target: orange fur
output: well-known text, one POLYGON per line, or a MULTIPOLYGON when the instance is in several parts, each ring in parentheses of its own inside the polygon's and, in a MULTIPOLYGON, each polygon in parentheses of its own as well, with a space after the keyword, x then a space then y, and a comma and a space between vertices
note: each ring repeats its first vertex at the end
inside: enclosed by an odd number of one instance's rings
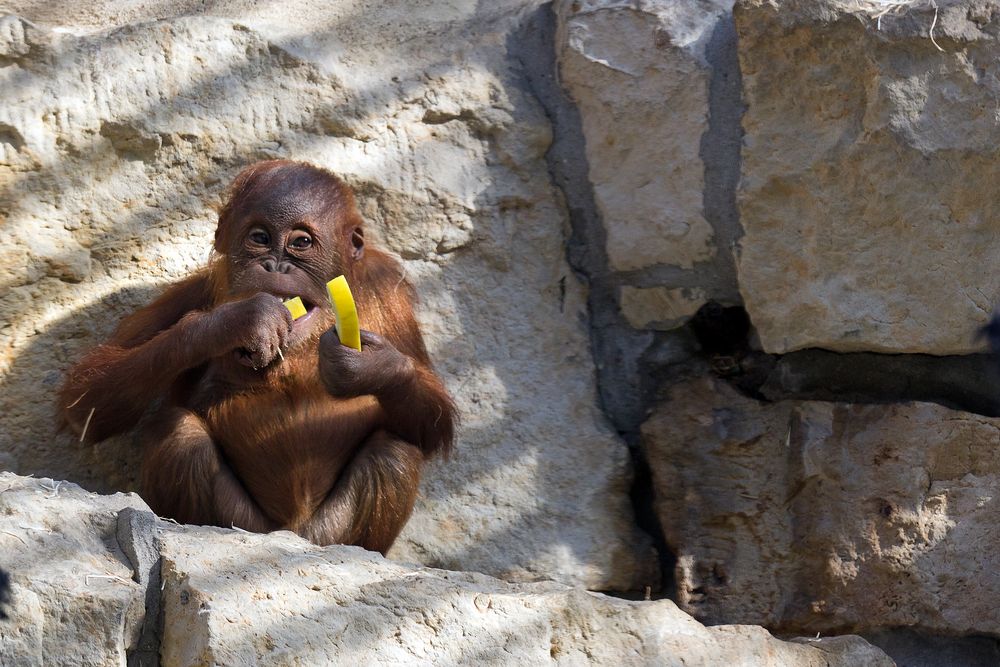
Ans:
POLYGON ((92 415, 85 438, 92 443, 135 427, 153 404, 161 403, 139 432, 145 448, 142 481, 144 497, 157 512, 186 522, 241 526, 249 530, 291 529, 318 543, 352 543, 383 551, 390 546, 411 512, 423 463, 430 456, 451 451, 456 414, 451 399, 433 370, 412 309, 416 297, 400 266, 390 255, 368 247, 357 253, 361 223, 351 191, 334 175, 312 166, 286 161, 253 164, 236 178, 220 216, 213 258, 206 268, 169 287, 162 296, 124 319, 109 340, 90 351, 68 372, 58 399, 63 420, 79 433, 88 415, 92 415), (234 340, 262 315, 252 307, 255 294, 263 290, 283 297, 290 285, 315 304, 326 280, 345 273, 356 297, 362 328, 378 334, 412 362, 395 381, 371 394, 348 397, 330 396, 318 374, 319 335, 333 323, 329 311, 316 309, 310 334, 286 352, 282 361, 255 372, 238 365, 234 340), (312 248, 302 252, 278 246, 266 257, 247 240, 260 225, 276 236, 301 228, 312 234, 312 248), (273 256, 267 270, 260 262, 273 256))

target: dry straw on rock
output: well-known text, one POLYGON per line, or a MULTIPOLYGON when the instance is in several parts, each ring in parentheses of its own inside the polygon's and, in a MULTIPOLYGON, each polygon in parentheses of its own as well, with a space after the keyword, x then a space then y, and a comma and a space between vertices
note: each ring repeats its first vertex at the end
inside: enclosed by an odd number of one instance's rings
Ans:
POLYGON ((919 8, 934 8, 934 15, 928 33, 929 39, 939 51, 944 51, 935 40, 933 32, 938 18, 938 5, 936 0, 853 0, 858 9, 876 20, 878 29, 881 29, 881 18, 890 14, 897 14, 910 9, 919 8))
POLYGON ((874 18, 878 18, 891 13, 897 13, 912 8, 937 7, 935 0, 854 0, 854 4, 860 9, 874 18))

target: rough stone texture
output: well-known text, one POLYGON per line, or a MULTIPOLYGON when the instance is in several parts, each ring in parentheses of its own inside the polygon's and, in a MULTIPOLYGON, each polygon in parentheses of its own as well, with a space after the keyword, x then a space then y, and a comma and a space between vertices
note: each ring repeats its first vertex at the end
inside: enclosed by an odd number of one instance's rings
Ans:
POLYGON ((792 643, 778 641, 761 628, 742 626, 703 627, 669 601, 631 602, 552 584, 512 585, 481 575, 415 568, 394 563, 354 547, 317 548, 286 532, 263 536, 212 529, 170 530, 163 535, 165 623, 163 661, 165 667, 205 664, 313 665, 334 664, 405 665, 527 664, 618 665, 623 663, 694 667, 724 664, 754 666, 888 666, 894 663, 884 654, 855 636, 792 643))
POLYGON ((732 2, 718 1, 703 10, 694 3, 586 0, 558 2, 560 78, 580 107, 595 198, 607 230, 607 252, 611 266, 617 270, 634 270, 663 263, 688 268, 713 256, 712 229, 702 213, 703 168, 699 156, 700 138, 707 128, 709 67, 704 57, 704 33, 732 2))
POLYGON ((936 11, 926 2, 881 19, 881 30, 849 0, 743 1, 735 12, 746 106, 740 212, 744 229, 739 264, 740 288, 765 350, 778 353, 811 346, 843 351, 861 350, 945 354, 975 351, 974 330, 986 321, 1000 291, 1000 273, 988 270, 1000 250, 1000 207, 992 186, 1000 176, 1000 126, 997 122, 1000 4, 994 1, 941 3, 934 34, 939 50, 927 35, 936 11))
POLYGON ((68 665, 79 666, 163 665, 492 664, 641 664, 703 666, 726 664, 760 667, 829 667, 892 664, 885 654, 858 637, 779 641, 762 628, 742 626, 703 627, 669 601, 630 602, 549 582, 515 585, 476 573, 459 573, 400 564, 355 547, 317 547, 288 532, 261 535, 215 528, 185 527, 156 520, 136 495, 98 496, 70 483, 0 474, 0 561, 13 577, 11 619, 0 623, 0 665, 68 665), (163 609, 163 641, 138 651, 144 604, 153 597, 163 609), (163 561, 152 573, 146 565, 163 561))
POLYGON ((622 313, 631 325, 638 329, 646 328, 668 330, 676 328, 684 324, 706 300, 704 291, 700 289, 672 289, 664 287, 640 288, 622 286, 620 299, 622 313))
POLYGON ((519 579, 547 577, 596 589, 640 589, 657 581, 648 540, 634 526, 628 501, 628 454, 597 408, 583 287, 565 263, 565 214, 542 159, 552 136, 544 113, 524 87, 506 41, 532 2, 487 3, 477 10, 463 3, 384 2, 376 8, 302 1, 278 4, 220 2, 193 19, 186 3, 100 4, 14 2, 4 6, 38 21, 38 26, 10 15, 0 20, 0 213, 4 231, 0 247, 0 464, 14 470, 74 479, 94 489, 134 488, 137 450, 126 437, 83 450, 53 435, 51 397, 64 369, 82 350, 110 332, 119 317, 207 258, 213 229, 213 210, 227 181, 248 161, 277 156, 311 160, 341 173, 357 188, 363 212, 382 241, 402 256, 423 300, 422 319, 433 355, 460 405, 464 421, 457 458, 429 472, 415 516, 393 552, 403 558, 519 579))
POLYGON ((127 652, 137 645, 144 617, 144 587, 133 581, 133 570, 116 539, 117 513, 126 508, 150 511, 134 493, 100 497, 68 482, 18 477, 9 473, 0 473, 0 565, 12 576, 12 600, 7 621, 0 621, 0 664, 22 667, 49 665, 117 666, 126 664, 127 652))
POLYGON ((129 656, 128 667, 156 667, 159 657, 161 566, 157 518, 152 512, 126 508, 118 513, 116 531, 117 542, 133 571, 133 579, 145 589, 145 613, 137 641, 129 656))
POLYGON ((809 633, 911 626, 945 634, 995 634, 1000 631, 1000 615, 995 604, 1000 585, 993 575, 1000 542, 996 519, 1000 467, 995 454, 1000 441, 1000 421, 929 404, 861 405, 799 401, 764 404, 742 396, 723 383, 699 379, 678 384, 643 428, 643 440, 658 493, 657 508, 668 541, 677 551, 678 604, 701 620, 762 624, 774 630, 809 633))
MULTIPOLYGON (((738 77, 734 60, 726 72, 732 1, 678 2, 671 0, 560 0, 554 3, 558 24, 556 39, 560 81, 579 109, 589 177, 600 216, 608 270, 618 272, 625 286, 618 291, 619 305, 629 325, 638 329, 671 329, 682 322, 709 298, 730 302, 738 300, 731 246, 738 228, 734 206, 722 201, 731 198, 723 171, 734 176, 738 167, 738 141, 718 129, 718 121, 727 115, 712 107, 725 96, 725 76, 738 77)), ((603 279, 596 267, 585 267, 596 281, 603 279)))

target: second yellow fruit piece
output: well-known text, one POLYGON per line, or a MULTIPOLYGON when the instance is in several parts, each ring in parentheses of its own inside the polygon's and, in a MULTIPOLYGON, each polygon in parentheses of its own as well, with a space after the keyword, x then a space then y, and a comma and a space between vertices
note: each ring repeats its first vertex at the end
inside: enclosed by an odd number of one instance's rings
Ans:
POLYGON ((330 296, 336 318, 335 326, 341 343, 356 350, 361 351, 360 329, 357 312, 352 293, 345 277, 339 276, 327 283, 327 289, 330 296))

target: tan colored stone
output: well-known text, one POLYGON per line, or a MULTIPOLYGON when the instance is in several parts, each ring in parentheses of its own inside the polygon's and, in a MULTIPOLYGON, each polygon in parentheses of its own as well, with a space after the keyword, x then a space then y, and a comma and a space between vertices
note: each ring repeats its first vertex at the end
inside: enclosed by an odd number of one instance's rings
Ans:
POLYGON ((986 321, 1000 293, 1000 273, 990 270, 1000 249, 998 205, 993 186, 1000 177, 1000 129, 994 113, 1000 85, 992 74, 1000 49, 992 16, 1000 3, 941 3, 938 11, 925 2, 882 18, 881 29, 850 0, 745 0, 735 11, 746 109, 740 208, 744 228, 739 265, 740 289, 765 351, 780 353, 802 348, 953 354, 976 351, 975 330, 986 321), (940 51, 927 34, 937 11, 935 35, 940 51))
POLYGON ((0 664, 13 666, 86 665, 112 667, 125 664, 127 650, 134 649, 144 614, 144 589, 133 580, 133 572, 116 539, 117 512, 127 507, 149 511, 135 494, 107 496, 90 494, 74 484, 46 479, 31 479, 0 472, 0 565, 12 578, 12 601, 6 610, 11 618, 0 622, 0 664))
POLYGON ((727 12, 733 1, 715 0, 705 3, 677 2, 670 0, 631 2, 616 0, 566 0, 555 3, 559 26, 557 43, 561 82, 579 107, 595 201, 605 226, 607 254, 610 267, 624 272, 662 264, 687 268, 714 257, 713 231, 703 214, 704 166, 700 157, 701 138, 708 126, 708 67, 704 57, 705 45, 720 15, 727 12))
POLYGON ((513 665, 537 664, 602 665, 640 664, 693 667, 729 664, 759 667, 892 666, 890 658, 857 637, 840 637, 811 642, 782 642, 761 628, 741 626, 703 627, 669 601, 631 602, 549 583, 512 585, 482 575, 404 566, 352 547, 317 548, 286 532, 263 536, 195 528, 164 533, 164 667, 198 664, 321 665, 333 664, 404 665, 478 664, 513 665))
POLYGON ((1000 584, 991 574, 999 540, 994 499, 1000 484, 1000 466, 994 453, 1000 443, 1000 421, 924 403, 869 405, 790 401, 767 404, 743 397, 725 384, 701 379, 678 384, 644 425, 642 441, 653 472, 658 512, 668 541, 678 554, 678 600, 681 607, 703 621, 761 624, 778 631, 811 633, 856 628, 914 626, 944 634, 990 634, 1000 626, 995 602, 1000 584))
POLYGON ((682 326, 708 299, 702 290, 682 288, 671 289, 666 287, 638 288, 623 286, 620 291, 620 305, 623 313, 631 326, 641 329, 645 328, 668 330, 682 326))
POLYGON ((217 528, 184 527, 156 521, 135 495, 98 496, 70 483, 0 474, 0 562, 12 578, 12 601, 3 609, 11 618, 0 623, 0 664, 7 666, 77 665, 116 667, 127 664, 200 665, 347 665, 534 664, 541 663, 618 665, 623 660, 649 664, 695 667, 728 664, 762 667, 841 667, 891 664, 882 652, 857 637, 837 637, 816 642, 780 641, 761 628, 738 626, 705 628, 668 601, 630 602, 549 582, 515 585, 475 573, 451 572, 400 564, 353 546, 320 548, 284 531, 264 536, 217 528), (143 624, 162 629, 162 637, 143 652, 137 642, 143 624))

